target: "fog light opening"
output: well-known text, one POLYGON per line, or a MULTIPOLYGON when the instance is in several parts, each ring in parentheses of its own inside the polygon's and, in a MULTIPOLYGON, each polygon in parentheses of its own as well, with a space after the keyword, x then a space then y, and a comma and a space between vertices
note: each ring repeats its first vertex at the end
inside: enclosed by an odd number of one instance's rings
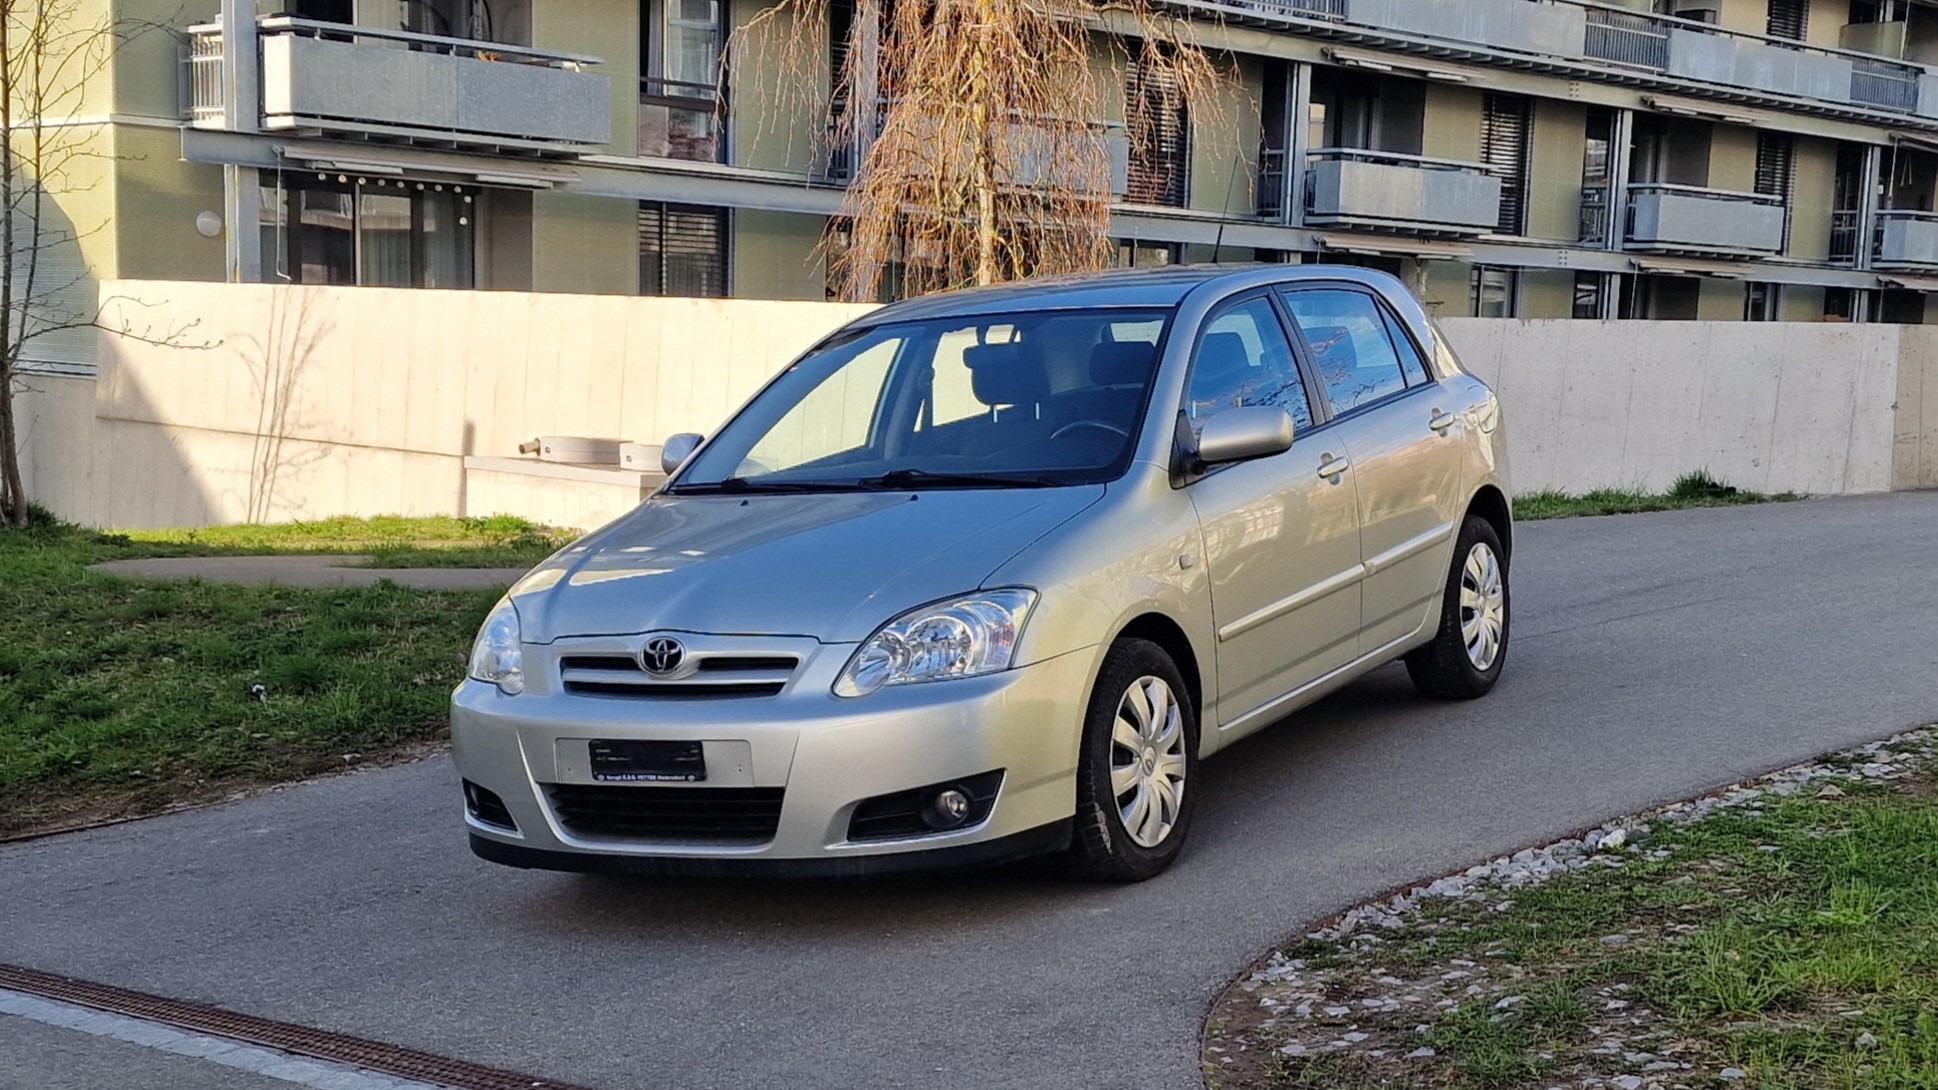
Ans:
POLYGON ((962 785, 952 785, 933 792, 925 802, 922 810, 924 822, 932 829, 942 831, 959 828, 969 820, 973 809, 973 801, 968 791, 962 785))

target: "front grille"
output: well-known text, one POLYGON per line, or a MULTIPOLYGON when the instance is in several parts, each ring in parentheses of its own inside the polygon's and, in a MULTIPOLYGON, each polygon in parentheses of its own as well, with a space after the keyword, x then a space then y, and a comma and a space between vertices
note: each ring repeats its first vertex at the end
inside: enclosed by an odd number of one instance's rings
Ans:
POLYGON ((572 833, 586 837, 659 841, 693 841, 763 843, 773 839, 779 822, 785 788, 705 788, 657 786, 551 785, 545 788, 560 822, 572 833))
POLYGON ((645 672, 637 658, 623 654, 582 654, 562 656, 559 661, 561 685, 569 694, 667 699, 705 699, 727 697, 772 697, 782 692, 799 663, 798 657, 782 655, 711 655, 698 658, 690 675, 677 679, 665 679, 645 672))
POLYGON ((480 822, 517 832, 517 826, 501 797, 494 792, 468 780, 463 780, 463 789, 469 813, 480 822))
POLYGON ((961 788, 970 798, 972 804, 968 815, 955 829, 973 828, 987 819, 995 803, 1004 776, 1001 770, 958 781, 952 781, 868 799, 858 804, 851 818, 848 834, 849 841, 868 841, 911 838, 938 832, 923 817, 925 806, 934 793, 952 787, 961 788))

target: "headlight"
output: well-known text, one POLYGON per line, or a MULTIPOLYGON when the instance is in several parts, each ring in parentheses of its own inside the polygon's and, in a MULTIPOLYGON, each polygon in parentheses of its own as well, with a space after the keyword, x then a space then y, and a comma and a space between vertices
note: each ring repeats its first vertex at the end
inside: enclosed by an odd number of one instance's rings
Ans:
POLYGON ((888 686, 974 676, 1004 670, 1010 667, 1019 635, 1037 596, 1034 590, 1013 588, 980 592, 917 608, 891 621, 862 644, 835 683, 834 693, 843 697, 859 697, 888 686))
POLYGON ((480 629, 470 657, 469 676, 477 680, 496 684, 502 692, 513 696, 524 690, 520 623, 511 599, 505 598, 495 606, 480 629))

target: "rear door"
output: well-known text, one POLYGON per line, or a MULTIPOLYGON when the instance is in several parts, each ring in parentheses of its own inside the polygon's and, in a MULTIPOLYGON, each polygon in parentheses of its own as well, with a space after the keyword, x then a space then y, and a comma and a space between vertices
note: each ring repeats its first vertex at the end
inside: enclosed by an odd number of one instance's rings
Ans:
POLYGON ((1350 455, 1356 488, 1364 580, 1358 655, 1372 654, 1415 633, 1426 623, 1443 590, 1463 501, 1461 443, 1464 405, 1448 402, 1446 391, 1434 380, 1417 345, 1373 290, 1356 285, 1333 284, 1284 290, 1283 299, 1307 351, 1333 422, 1327 429, 1350 455))
POLYGON ((1355 658, 1360 614, 1358 503, 1345 449, 1313 429, 1312 402, 1280 316, 1268 293, 1260 292, 1229 302, 1208 318, 1195 349, 1184 409, 1194 431, 1217 412, 1248 405, 1278 405, 1294 419, 1295 445, 1280 455, 1218 468, 1188 487, 1203 529, 1217 640, 1216 662, 1221 695, 1215 719, 1222 726, 1252 728, 1270 722, 1267 704, 1355 658))

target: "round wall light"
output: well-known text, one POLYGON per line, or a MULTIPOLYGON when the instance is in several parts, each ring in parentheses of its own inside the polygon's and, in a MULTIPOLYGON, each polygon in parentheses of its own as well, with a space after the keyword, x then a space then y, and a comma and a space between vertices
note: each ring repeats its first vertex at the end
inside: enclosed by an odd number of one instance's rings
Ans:
POLYGON ((213 211, 202 211, 195 217, 195 230, 205 238, 215 238, 221 234, 223 226, 222 216, 213 211))

